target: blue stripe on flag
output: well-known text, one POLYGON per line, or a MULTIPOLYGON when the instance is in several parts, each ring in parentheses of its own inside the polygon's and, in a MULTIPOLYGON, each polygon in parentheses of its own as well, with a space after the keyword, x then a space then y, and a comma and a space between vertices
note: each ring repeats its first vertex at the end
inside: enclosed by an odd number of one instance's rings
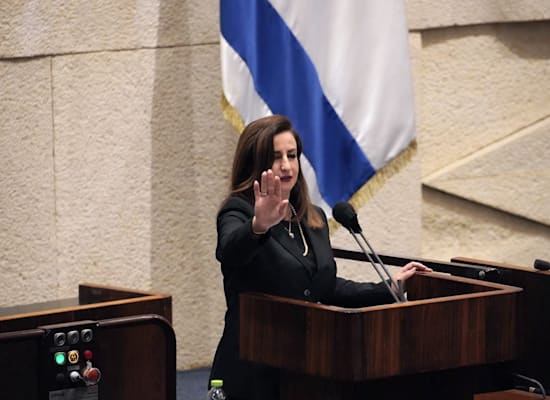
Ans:
POLYGON ((274 113, 286 115, 290 118, 303 140, 305 154, 315 171, 321 195, 331 207, 339 201, 347 201, 376 171, 323 93, 314 65, 294 35, 269 2, 265 0, 220 0, 221 34, 245 62, 251 72, 258 93, 274 113))

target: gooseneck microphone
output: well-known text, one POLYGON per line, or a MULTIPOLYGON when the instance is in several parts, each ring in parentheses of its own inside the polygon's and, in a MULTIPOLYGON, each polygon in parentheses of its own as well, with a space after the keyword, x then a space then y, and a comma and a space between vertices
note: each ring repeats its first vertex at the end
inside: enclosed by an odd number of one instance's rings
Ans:
POLYGON ((334 206, 332 210, 333 216, 337 222, 338 222, 352 233, 356 233, 358 234, 362 232, 362 230, 359 224, 356 212, 350 204, 346 202, 339 202, 334 206))
POLYGON ((403 292, 403 288, 401 281, 395 282, 378 255, 374 250, 365 237, 359 224, 356 212, 350 204, 346 202, 339 202, 334 206, 332 211, 334 219, 348 230, 354 238, 361 249, 393 297, 396 302, 402 302, 406 300, 403 292), (357 235, 359 235, 370 250, 372 256, 369 253, 358 238, 357 235), (393 291, 387 281, 389 280, 398 290, 398 295, 393 291), (384 276, 376 264, 377 262, 386 276, 384 276), (373 255, 376 260, 376 262, 372 259, 373 255))
POLYGON ((550 270, 550 262, 543 260, 539 259, 535 259, 534 264, 534 268, 541 271, 545 271, 550 270))

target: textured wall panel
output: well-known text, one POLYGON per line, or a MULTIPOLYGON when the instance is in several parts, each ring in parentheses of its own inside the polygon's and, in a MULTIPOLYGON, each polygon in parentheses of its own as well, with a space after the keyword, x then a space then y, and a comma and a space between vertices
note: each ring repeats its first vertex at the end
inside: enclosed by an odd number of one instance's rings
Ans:
POLYGON ((21 62, 0 62, 0 195, 0 307, 55 299, 57 285, 54 180, 53 160, 50 58, 43 58, 21 62))
POLYGON ((154 94, 155 50, 129 52, 105 53, 55 57, 53 70, 54 82, 55 153, 58 224, 59 281, 63 282, 59 295, 73 294, 76 282, 85 281, 147 289, 150 285, 150 241, 151 209, 150 204, 151 132, 151 103, 154 94))
POLYGON ((422 249, 426 257, 437 259, 446 260, 456 256, 463 256, 532 267, 535 258, 550 260, 550 230, 547 226, 540 224, 481 205, 450 196, 426 187, 423 194, 424 203, 423 218, 422 249))
POLYGON ((465 0, 461 1, 451 0, 443 0, 436 3, 430 0, 407 0, 407 5, 409 29, 414 30, 461 25, 488 24, 486 23, 528 21, 550 19, 550 3, 546 0, 465 0))
POLYGON ((128 0, 116 1, 104 0, 94 1, 80 0, 74 1, 52 0, 46 1, 2 0, 0 16, 0 58, 25 57, 47 54, 58 54, 123 49, 131 49, 218 42, 218 31, 211 28, 217 25, 218 17, 218 2, 214 0, 128 0))
POLYGON ((425 184, 450 194, 495 208, 525 218, 550 226, 550 117, 536 124, 469 156, 429 177, 424 180, 425 184))
POLYGON ((423 177, 428 175, 456 161, 537 121, 550 115, 550 34, 550 22, 542 23, 516 24, 453 28, 423 32, 422 66, 417 77, 420 81, 417 106, 421 122, 418 127, 420 134, 420 144, 423 150, 423 177))
POLYGON ((550 116, 550 22, 534 22, 528 23, 475 26, 426 31, 422 33, 423 44, 422 61, 415 77, 419 80, 418 101, 420 141, 424 188, 422 245, 424 257, 447 259, 457 254, 531 266, 534 258, 547 256, 549 230, 546 217, 548 184, 545 151, 548 141, 548 129, 536 123, 550 116), (431 190, 429 185, 471 201, 466 201, 431 190), (504 210, 517 216, 495 210, 504 210), (538 222, 527 222, 525 218, 538 222))

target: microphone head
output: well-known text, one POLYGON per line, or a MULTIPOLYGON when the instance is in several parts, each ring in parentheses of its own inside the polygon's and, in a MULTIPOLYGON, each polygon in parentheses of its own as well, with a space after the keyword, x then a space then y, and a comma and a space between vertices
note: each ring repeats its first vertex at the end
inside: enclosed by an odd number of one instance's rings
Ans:
POLYGON ((353 207, 347 202, 339 202, 333 207, 332 211, 334 219, 347 229, 354 233, 361 233, 362 230, 358 222, 357 215, 353 207))
POLYGON ((539 259, 535 259, 534 264, 534 268, 538 270, 545 271, 550 270, 550 262, 539 259))

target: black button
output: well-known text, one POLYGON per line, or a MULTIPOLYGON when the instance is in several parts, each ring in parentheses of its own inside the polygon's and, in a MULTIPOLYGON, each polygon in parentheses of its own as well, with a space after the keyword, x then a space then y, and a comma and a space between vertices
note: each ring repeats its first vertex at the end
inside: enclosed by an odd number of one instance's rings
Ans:
POLYGON ((304 292, 304 296, 308 297, 312 294, 311 293, 309 289, 305 289, 304 292))

